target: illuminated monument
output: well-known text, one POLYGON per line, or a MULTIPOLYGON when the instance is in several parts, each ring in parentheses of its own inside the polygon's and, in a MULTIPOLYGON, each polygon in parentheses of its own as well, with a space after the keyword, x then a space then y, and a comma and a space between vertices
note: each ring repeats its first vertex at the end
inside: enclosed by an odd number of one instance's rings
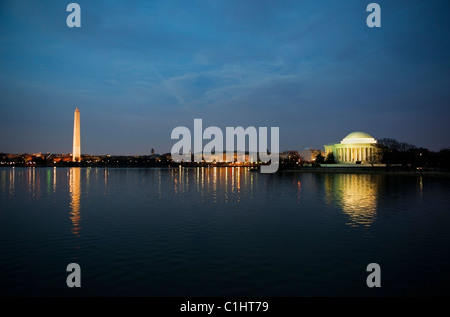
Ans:
POLYGON ((80 130, 80 112, 78 108, 77 107, 74 113, 74 124, 73 145, 73 151, 72 158, 73 162, 80 162, 81 160, 80 130))
POLYGON ((375 158, 377 151, 376 145, 377 141, 373 137, 366 133, 362 132, 352 132, 343 139, 340 143, 336 144, 325 145, 325 153, 326 155, 331 152, 333 153, 336 163, 352 163, 361 162, 361 164, 369 163, 375 158))

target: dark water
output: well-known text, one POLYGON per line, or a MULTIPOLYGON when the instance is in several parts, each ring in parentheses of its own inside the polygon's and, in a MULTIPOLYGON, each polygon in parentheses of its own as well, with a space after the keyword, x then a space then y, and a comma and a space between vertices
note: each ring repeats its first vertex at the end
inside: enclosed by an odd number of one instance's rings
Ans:
POLYGON ((241 168, 166 169, 1 168, 0 173, 0 295, 63 296, 77 295, 102 296, 249 296, 450 295, 450 178, 344 174, 262 174, 241 168), (66 266, 73 261, 81 266, 81 288, 71 289, 66 286, 66 266), (382 288, 369 289, 366 284, 366 266, 373 262, 380 264, 382 288))

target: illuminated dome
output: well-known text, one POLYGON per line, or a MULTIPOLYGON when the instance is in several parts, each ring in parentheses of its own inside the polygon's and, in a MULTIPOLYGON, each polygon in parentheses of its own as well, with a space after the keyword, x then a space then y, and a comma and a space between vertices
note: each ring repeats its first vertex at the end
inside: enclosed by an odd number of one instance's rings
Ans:
POLYGON ((365 143, 372 144, 377 143, 377 141, 370 135, 364 132, 362 132, 356 131, 349 134, 341 141, 341 144, 353 144, 357 143, 360 144, 362 143, 367 144, 365 143))

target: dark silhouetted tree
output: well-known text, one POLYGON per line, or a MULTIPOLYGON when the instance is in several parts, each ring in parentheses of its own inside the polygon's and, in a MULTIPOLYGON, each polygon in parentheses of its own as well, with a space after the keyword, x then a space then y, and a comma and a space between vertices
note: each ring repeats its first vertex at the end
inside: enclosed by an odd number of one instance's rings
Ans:
POLYGON ((380 147, 381 146, 377 146, 374 150, 371 156, 368 157, 366 161, 373 167, 374 165, 380 163, 382 159, 382 151, 380 147))
POLYGON ((315 163, 318 164, 322 164, 326 161, 325 160, 324 156, 320 153, 318 153, 315 159, 315 163))
POLYGON ((328 164, 335 164, 336 162, 335 163, 335 158, 333 152, 329 152, 331 153, 328 153, 325 159, 325 163, 328 164))
POLYGON ((397 141, 397 140, 389 138, 385 138, 378 141, 377 147, 381 153, 381 162, 387 164, 397 164, 401 163, 403 165, 413 165, 415 158, 415 153, 417 150, 416 146, 406 143, 397 141))

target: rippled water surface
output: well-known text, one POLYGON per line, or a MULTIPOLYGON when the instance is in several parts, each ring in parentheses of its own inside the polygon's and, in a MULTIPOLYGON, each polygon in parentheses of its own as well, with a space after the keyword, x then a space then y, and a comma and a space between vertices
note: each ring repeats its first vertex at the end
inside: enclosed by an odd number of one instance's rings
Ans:
POLYGON ((450 178, 389 175, 288 173, 262 174, 242 168, 142 169, 27 168, 0 168, 0 295, 63 296, 79 295, 94 296, 332 296, 361 295, 449 295, 450 271, 450 178), (382 288, 372 290, 366 286, 366 266, 373 262, 381 265, 382 288), (73 262, 80 264, 82 287, 77 290, 66 287, 66 266, 73 262))

